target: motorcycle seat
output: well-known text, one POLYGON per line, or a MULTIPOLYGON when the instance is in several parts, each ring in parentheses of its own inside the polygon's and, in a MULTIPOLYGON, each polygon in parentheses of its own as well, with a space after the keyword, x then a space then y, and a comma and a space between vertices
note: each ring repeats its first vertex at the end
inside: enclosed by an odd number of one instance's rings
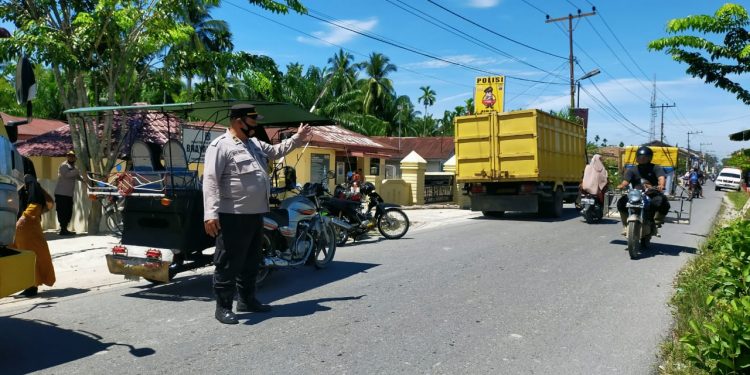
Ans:
POLYGON ((334 207, 335 207, 341 210, 344 209, 350 209, 358 207, 362 203, 355 201, 347 200, 335 198, 330 198, 327 203, 334 207))

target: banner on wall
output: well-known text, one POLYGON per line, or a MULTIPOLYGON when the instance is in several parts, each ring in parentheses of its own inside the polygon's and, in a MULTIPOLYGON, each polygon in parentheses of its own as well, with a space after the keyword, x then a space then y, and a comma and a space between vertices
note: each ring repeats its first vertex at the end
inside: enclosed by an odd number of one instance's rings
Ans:
POLYGON ((477 114, 492 112, 504 112, 504 95, 505 83, 504 76, 490 76, 488 77, 476 77, 474 101, 475 104, 474 113, 477 114))

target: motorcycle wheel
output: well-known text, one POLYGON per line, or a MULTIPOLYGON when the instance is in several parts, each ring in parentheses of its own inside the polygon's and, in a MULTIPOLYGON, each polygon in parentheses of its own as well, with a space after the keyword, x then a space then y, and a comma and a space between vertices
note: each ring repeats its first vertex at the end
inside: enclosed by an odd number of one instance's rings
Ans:
MULTIPOLYGON (((336 246, 344 246, 348 240, 349 239, 349 235, 348 231, 344 229, 337 226, 334 226, 335 235, 336 241, 336 246)), ((349 220, 345 217, 342 217, 341 220, 342 220, 350 224, 351 224, 349 220)))
POLYGON ((408 230, 410 225, 408 217, 402 210, 395 208, 385 209, 385 212, 378 218, 377 225, 379 231, 386 239, 397 239, 403 237, 408 230))
POLYGON ((323 233, 319 233, 316 240, 316 245, 311 255, 313 258, 313 265, 319 269, 326 268, 332 261, 334 257, 336 248, 336 239, 337 241, 336 231, 333 225, 323 225, 323 233))
POLYGON ((262 250, 261 252, 262 256, 260 260, 260 265, 256 277, 256 286, 260 286, 264 284, 268 277, 271 272, 271 268, 264 266, 264 259, 266 255, 271 253, 272 249, 272 242, 268 234, 264 233, 263 235, 262 250))
POLYGON ((628 223, 628 227, 627 246, 630 258, 635 260, 638 256, 640 251, 641 243, 640 239, 641 229, 641 223, 634 221, 628 223))
POLYGON ((585 221, 589 224, 593 224, 596 221, 594 213, 592 212, 594 208, 595 207, 591 207, 585 212, 584 217, 585 221))

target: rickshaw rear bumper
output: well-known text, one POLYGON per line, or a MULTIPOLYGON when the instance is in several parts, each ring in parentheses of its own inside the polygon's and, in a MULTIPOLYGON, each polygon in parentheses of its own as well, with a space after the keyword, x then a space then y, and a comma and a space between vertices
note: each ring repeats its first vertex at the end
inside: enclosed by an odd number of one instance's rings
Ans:
POLYGON ((168 261, 119 255, 107 254, 106 256, 109 273, 125 275, 127 277, 142 277, 150 280, 159 281, 166 283, 170 281, 169 268, 172 262, 168 261))

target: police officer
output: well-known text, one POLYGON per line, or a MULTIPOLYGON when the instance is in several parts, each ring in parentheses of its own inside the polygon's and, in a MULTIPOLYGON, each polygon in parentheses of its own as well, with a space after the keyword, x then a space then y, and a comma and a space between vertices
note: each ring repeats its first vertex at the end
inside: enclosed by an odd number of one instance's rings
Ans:
MULTIPOLYGON (((663 167, 652 164, 653 152, 648 146, 641 146, 636 153, 636 159, 637 165, 627 169, 623 177, 623 181, 617 188, 622 189, 629 185, 638 186, 642 185, 642 180, 646 180, 645 184, 645 188, 656 187, 658 191, 650 194, 651 202, 646 214, 649 218, 653 218, 654 222, 659 226, 664 223, 664 219, 670 210, 670 205, 666 197, 660 192, 664 192, 666 181, 666 174, 663 167)), ((623 228, 622 235, 627 236, 627 225, 628 211, 626 206, 627 202, 627 195, 623 195, 618 201, 617 206, 622 222, 623 228)))
POLYGON ((216 239, 216 248, 214 258, 215 268, 213 284, 217 300, 215 318, 223 324, 238 324, 237 318, 232 311, 235 288, 239 288, 237 312, 270 312, 270 306, 261 304, 255 297, 255 281, 261 259, 262 235, 262 215, 269 211, 270 180, 267 169, 269 159, 280 158, 302 144, 311 131, 309 125, 301 123, 296 134, 277 145, 271 145, 255 138, 256 132, 263 131, 257 121, 262 118, 256 111, 255 105, 240 104, 230 107, 230 127, 226 133, 211 142, 206 152, 203 178, 204 226, 207 233, 216 239))

